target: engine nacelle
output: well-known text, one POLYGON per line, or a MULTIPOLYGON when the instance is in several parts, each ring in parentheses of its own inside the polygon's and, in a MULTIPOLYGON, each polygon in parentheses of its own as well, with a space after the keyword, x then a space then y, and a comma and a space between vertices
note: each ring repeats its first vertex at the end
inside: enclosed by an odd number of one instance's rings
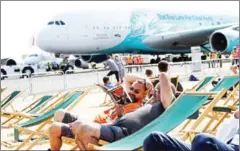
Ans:
POLYGON ((100 63, 106 60, 107 60, 107 55, 81 55, 80 58, 84 61, 89 63, 93 62, 98 63, 100 63))
POLYGON ((226 52, 231 53, 232 50, 235 45, 236 47, 239 43, 239 32, 236 31, 231 28, 225 28, 227 29, 218 30, 213 33, 210 37, 210 41, 209 42, 212 49, 214 51, 226 52))
POLYGON ((74 62, 74 65, 79 68, 88 69, 89 67, 89 63, 86 62, 80 59, 76 59, 74 62))

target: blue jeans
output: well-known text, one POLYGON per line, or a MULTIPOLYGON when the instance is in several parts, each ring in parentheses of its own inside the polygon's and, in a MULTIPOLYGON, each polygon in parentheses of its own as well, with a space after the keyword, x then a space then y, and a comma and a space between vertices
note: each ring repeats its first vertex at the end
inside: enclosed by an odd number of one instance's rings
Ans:
POLYGON ((229 144, 224 143, 218 140, 214 137, 208 134, 197 134, 192 143, 192 145, 187 144, 172 137, 166 134, 159 132, 153 132, 145 139, 143 147, 144 147, 144 151, 192 151, 238 151, 239 149, 239 147, 235 145, 229 144))

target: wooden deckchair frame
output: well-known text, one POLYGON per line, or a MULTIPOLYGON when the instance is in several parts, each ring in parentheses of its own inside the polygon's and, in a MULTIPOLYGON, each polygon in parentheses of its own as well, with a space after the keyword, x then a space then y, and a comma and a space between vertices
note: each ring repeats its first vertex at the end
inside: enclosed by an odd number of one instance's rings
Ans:
MULTIPOLYGON (((40 142, 42 138, 46 137, 49 134, 46 134, 40 131, 48 124, 49 124, 53 123, 53 119, 51 118, 50 118, 39 124, 38 123, 39 127, 34 131, 32 131, 27 128, 24 128, 17 125, 11 125, 11 127, 12 127, 19 130, 20 131, 30 132, 30 136, 23 142, 17 145, 15 150, 19 150, 26 145, 27 145, 32 138, 32 137, 36 135, 40 135, 40 137, 35 140, 32 144, 29 144, 28 148, 25 150, 30 150, 33 146, 40 142)), ((83 91, 85 92, 79 96, 73 103, 66 108, 67 111, 69 111, 73 109, 79 102, 81 100, 85 97, 92 88, 89 88, 83 91)), ((51 106, 48 111, 53 110, 55 107, 56 106, 51 106)), ((74 94, 74 93, 75 92, 71 93, 74 94)), ((16 145, 11 145, 14 146, 16 145)))
MULTIPOLYGON (((22 116, 22 120, 24 118, 31 118, 35 116, 33 113, 32 116, 30 112, 30 114, 26 113, 26 111, 31 109, 32 106, 36 104, 46 96, 48 95, 43 95, 45 96, 42 96, 35 100, 35 101, 31 103, 20 111, 21 112, 17 112, 7 113, 5 116, 5 112, 1 112, 1 116, 8 118, 7 120, 6 118, 6 120, 2 122, 1 126, 3 126, 10 121, 16 118, 20 118, 19 119, 17 122, 19 122, 22 116)), ((57 94, 53 96, 52 96, 43 103, 36 107, 41 111, 44 106, 45 105, 49 102, 54 99, 61 94, 59 93, 57 94)), ((65 94, 60 97, 59 98, 56 102, 60 99, 64 97, 65 94)), ((47 107, 49 107, 48 105, 47 107)), ((16 124, 16 122, 14 123, 16 124)))
POLYGON ((60 96, 60 97, 56 99, 57 96, 61 94, 56 94, 56 96, 51 98, 48 102, 45 103, 48 103, 52 101, 53 101, 53 102, 49 104, 44 107, 42 106, 45 104, 42 104, 40 109, 39 114, 30 114, 22 112, 10 112, 12 113, 6 112, 1 112, 1 116, 9 118, 10 116, 9 121, 3 122, 2 126, 9 128, 11 124, 16 124, 23 120, 24 119, 32 119, 42 114, 43 114, 48 111, 48 109, 52 107, 53 106, 55 106, 60 103, 65 99, 64 97, 68 98, 71 94, 66 93, 60 96), (5 126, 10 120, 18 118, 17 120, 12 123, 8 124, 10 125, 5 126), (57 100, 54 100, 55 99, 57 100))
POLYGON ((104 103, 101 105, 107 105, 113 103, 112 101, 114 101, 112 99, 114 99, 114 96, 113 98, 111 94, 112 90, 114 90, 120 86, 117 86, 111 89, 109 89, 105 86, 104 85, 95 83, 96 86, 100 88, 105 92, 104 103), (107 96, 109 95, 110 96, 111 100, 107 101, 107 96))
MULTIPOLYGON (((210 76, 205 76, 205 77, 194 85, 191 89, 192 91, 196 91, 197 88, 204 82, 207 77, 208 77, 210 76)), ((200 91, 204 89, 208 86, 209 86, 209 83, 210 85, 212 81, 220 77, 219 76, 218 74, 217 76, 216 76, 211 80, 207 83, 200 89, 197 91, 200 91)))
MULTIPOLYGON (((186 121, 183 126, 182 129, 182 131, 187 131, 185 130, 190 123, 196 120, 194 119, 190 119, 186 120, 186 121)), ((232 95, 228 96, 227 100, 226 98, 226 103, 230 100, 229 97, 233 97, 233 94, 232 92, 232 95)), ((225 76, 222 78, 227 78, 237 76, 235 75, 231 75, 229 76, 225 76)), ((201 112, 201 110, 204 110, 207 105, 206 106, 202 106, 201 108, 202 109, 198 111, 201 112)), ((197 91, 192 91, 193 93, 197 91)), ((209 92, 212 93, 216 93, 214 92, 209 92)), ((235 91, 233 92, 235 93, 237 92, 235 91)), ((217 78, 216 76, 215 79, 217 78)), ((190 91, 189 93, 191 93, 190 91)), ((234 88, 234 85, 233 86, 234 88)))
MULTIPOLYGON (((0 108, 2 109, 0 110, 5 110, 9 105, 14 113, 15 111, 15 110, 12 104, 15 100, 25 92, 25 88, 24 90, 18 90, 21 91, 4 106, 0 108)), ((8 94, 2 101, 1 99, 1 104, 2 104, 11 96, 13 92, 14 92, 16 91, 12 91, 12 93, 8 94)))
POLYGON ((182 129, 180 133, 183 132, 182 138, 184 141, 188 139, 191 141, 193 140, 195 134, 202 132, 205 132, 213 134, 217 131, 216 130, 225 118, 227 118, 230 114, 234 113, 232 112, 238 108, 235 106, 238 102, 240 100, 236 99, 232 99, 232 102, 229 102, 231 99, 233 95, 235 95, 238 90, 236 87, 228 96, 226 100, 222 100, 225 102, 221 106, 217 105, 223 97, 227 90, 223 90, 219 92, 218 97, 219 98, 214 98, 211 103, 206 106, 203 110, 201 114, 196 120, 190 120, 186 122, 182 129), (226 108, 230 110, 232 111, 230 112, 218 112, 214 111, 214 108, 221 108, 226 108), (207 118, 211 119, 210 120, 208 123, 204 122, 205 125, 204 126, 202 130, 196 130, 198 129, 200 124, 203 124, 203 120, 207 118), (193 121, 193 125, 189 127, 188 127, 191 121, 192 122, 193 121), (214 128, 210 129, 209 129, 212 124, 214 128), (214 123, 212 122, 216 121, 215 125, 213 125, 214 123), (185 129, 189 128, 189 130, 187 130, 185 129))

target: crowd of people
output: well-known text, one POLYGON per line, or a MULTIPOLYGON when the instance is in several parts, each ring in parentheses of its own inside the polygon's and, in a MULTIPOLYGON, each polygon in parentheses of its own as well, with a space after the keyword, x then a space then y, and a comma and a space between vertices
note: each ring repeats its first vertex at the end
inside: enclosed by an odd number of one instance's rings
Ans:
MULTIPOLYGON (((106 63, 106 66, 109 66, 110 72, 102 79, 105 86, 110 89, 120 85, 125 87, 127 92, 133 101, 125 105, 117 104, 111 107, 95 117, 94 121, 87 121, 78 116, 64 110, 60 110, 55 113, 54 118, 55 122, 49 127, 50 149, 48 150, 60 150, 62 143, 62 136, 73 138, 75 138, 76 143, 80 150, 87 150, 89 143, 97 145, 100 139, 111 143, 112 142, 119 140, 134 133, 161 115, 176 99, 176 87, 171 83, 170 78, 167 73, 169 69, 168 61, 160 61, 158 64, 158 68, 159 72, 157 78, 160 82, 154 87, 151 79, 156 78, 152 70, 148 69, 145 72, 145 76, 140 76, 131 74, 125 75, 126 74, 121 75, 122 64, 116 55, 114 59, 110 57, 106 63), (109 80, 109 75, 115 74, 118 83, 115 85, 109 80)), ((227 133, 228 137, 224 141, 216 137, 206 134, 200 134, 195 137, 191 145, 185 143, 162 132, 153 132, 146 138, 143 144, 144 151, 151 151, 157 150, 166 151, 176 151, 191 150, 198 151, 202 150, 207 151, 224 151, 231 150, 235 151, 238 150, 238 138, 234 129, 234 134, 230 129, 231 133, 227 133)), ((239 119, 239 110, 234 115, 234 119, 239 119)))
POLYGON ((206 54, 206 58, 209 62, 208 61, 209 68, 213 68, 218 67, 222 68, 222 62, 221 58, 222 58, 221 52, 210 52, 212 53, 208 53, 206 54))

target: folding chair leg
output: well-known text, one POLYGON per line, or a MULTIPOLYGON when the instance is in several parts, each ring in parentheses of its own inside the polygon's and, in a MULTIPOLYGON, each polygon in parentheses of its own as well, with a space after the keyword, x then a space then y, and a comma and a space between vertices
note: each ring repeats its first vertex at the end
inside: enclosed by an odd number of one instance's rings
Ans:
POLYGON ((74 147, 69 150, 72 151, 73 151, 77 149, 78 147, 76 144, 74 147))
POLYGON ((43 137, 40 137, 36 139, 26 150, 31 150, 37 143, 38 145, 38 143, 41 139, 43 137))
MULTIPOLYGON (((27 139, 18 146, 15 150, 19 150, 27 144, 35 134, 31 134, 27 139)), ((39 126, 39 129, 38 127, 36 131, 38 131, 42 129, 48 122, 43 122, 45 123, 41 123, 43 124, 39 126)))

